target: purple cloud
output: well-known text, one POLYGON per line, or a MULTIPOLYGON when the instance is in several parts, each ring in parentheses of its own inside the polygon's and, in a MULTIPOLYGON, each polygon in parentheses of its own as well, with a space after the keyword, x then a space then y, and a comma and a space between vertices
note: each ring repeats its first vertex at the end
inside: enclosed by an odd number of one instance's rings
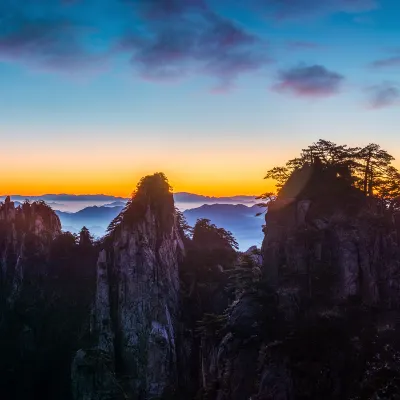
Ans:
POLYGON ((170 18, 168 17, 178 16, 186 12, 193 11, 203 12, 209 9, 205 0, 123 0, 127 3, 130 4, 145 17, 151 19, 170 18))
MULTIPOLYGON (((4 16, 0 28, 0 61, 16 61, 26 65, 60 71, 97 70, 116 54, 129 57, 131 67, 134 73, 145 79, 158 80, 169 80, 198 75, 210 77, 216 79, 216 91, 227 91, 241 75, 263 70, 272 60, 266 41, 237 23, 214 12, 212 7, 216 3, 209 0, 101 0, 95 2, 82 0, 0 0, 0 15, 4 16), (110 13, 110 18, 105 18, 104 12, 110 13)), ((235 0, 247 7, 255 3, 270 13, 286 15, 299 15, 312 9, 357 12, 373 8, 376 4, 374 0, 251 0, 235 0)), ((290 90, 301 95, 324 96, 335 91, 343 78, 318 66, 308 67, 315 76, 299 78, 281 75, 280 90, 290 90)), ((292 49, 311 49, 319 46, 314 43, 297 41, 290 43, 292 49)), ((305 72, 298 68, 297 73, 305 72)))
POLYGON ((273 89, 279 92, 288 92, 301 97, 327 97, 336 94, 340 89, 344 77, 337 73, 328 70, 324 67, 319 65, 314 65, 312 66, 300 66, 280 72, 278 82, 274 85, 273 89))
POLYGON ((295 19, 310 16, 316 16, 340 12, 349 13, 357 13, 369 11, 377 8, 379 5, 377 0, 268 0, 253 0, 253 3, 261 10, 265 10, 265 13, 272 15, 279 19, 295 19))
POLYGON ((314 42, 302 41, 290 41, 292 42, 288 42, 287 45, 288 49, 293 50, 308 50, 319 49, 323 47, 319 44, 314 42))
POLYGON ((384 68, 399 67, 400 67, 400 56, 395 56, 387 58, 386 58, 374 61, 371 65, 371 67, 378 69, 384 68))
POLYGON ((175 79, 195 75, 203 75, 216 78, 218 89, 228 90, 240 75, 258 70, 270 62, 265 43, 258 37, 237 24, 213 12, 205 0, 104 0, 94 3, 99 11, 90 23, 86 17, 93 14, 92 5, 83 0, 28 0, 23 4, 17 0, 1 0, 0 5, 0 15, 5 16, 0 26, 0 61, 18 62, 41 69, 63 71, 82 71, 82 69, 97 69, 108 61, 110 57, 120 54, 129 56, 132 70, 144 79, 158 80, 175 79), (103 18, 105 10, 112 10, 113 20, 108 21, 103 18))
MULTIPOLYGON (((196 8, 197 12, 193 14, 185 7, 180 7, 180 15, 175 15, 176 11, 169 15, 169 20, 167 24, 152 18, 145 20, 147 34, 130 34, 120 42, 120 50, 131 53, 131 65, 144 79, 163 80, 177 79, 188 75, 199 74, 214 77, 218 80, 217 91, 224 91, 233 86, 234 82, 239 75, 258 70, 271 61, 267 54, 266 47, 262 40, 231 21, 218 16, 204 7, 200 9, 196 8)), ((193 6, 200 7, 197 3, 193 6)))
POLYGON ((389 107, 400 103, 400 90, 397 85, 386 82, 379 85, 375 85, 366 89, 369 95, 369 100, 368 102, 370 107, 374 109, 379 109, 389 107))
POLYGON ((0 13, 3 17, 0 27, 0 61, 11 62, 20 62, 36 68, 69 72, 85 69, 88 67, 97 69, 104 61, 104 55, 92 51, 84 45, 85 39, 92 32, 88 27, 79 25, 62 13, 71 6, 71 1, 61 0, 54 1, 44 0, 34 2, 28 1, 23 5, 11 0, 4 0, 0 6, 0 13))
POLYGON ((90 66, 95 62, 100 63, 103 57, 88 52, 81 44, 77 36, 75 28, 67 23, 62 22, 56 23, 52 22, 50 23, 31 23, 24 26, 20 30, 7 35, 0 36, 0 60, 5 61, 23 61, 29 64, 56 70, 70 70, 74 68, 84 68, 90 66))

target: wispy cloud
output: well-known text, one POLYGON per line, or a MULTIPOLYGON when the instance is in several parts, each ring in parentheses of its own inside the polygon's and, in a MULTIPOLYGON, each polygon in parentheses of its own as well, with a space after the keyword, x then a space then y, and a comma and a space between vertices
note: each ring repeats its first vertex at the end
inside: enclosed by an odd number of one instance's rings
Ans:
POLYGON ((120 47, 125 52, 131 52, 131 65, 143 78, 158 80, 182 78, 186 75, 201 74, 217 78, 217 88, 226 90, 233 85, 236 78, 240 75, 258 70, 271 61, 266 44, 258 37, 248 32, 241 26, 212 12, 203 2, 196 0, 191 2, 176 1, 171 3, 171 8, 161 7, 161 11, 153 12, 150 6, 140 7, 141 15, 147 16, 142 20, 146 28, 146 34, 131 33, 121 40, 120 47), (169 23, 164 23, 166 17, 169 23), (191 12, 196 9, 196 13, 191 12))
POLYGON ((359 13, 373 10, 379 6, 378 0, 272 0, 268 1, 262 0, 250 0, 250 2, 254 2, 260 10, 264 10, 266 14, 272 15, 276 18, 281 19, 292 19, 303 18, 309 16, 317 16, 341 12, 350 13, 359 13))
POLYGON ((8 0, 4 0, 0 6, 0 14, 2 18, 0 28, 0 61, 21 62, 30 66, 54 70, 71 72, 88 68, 97 69, 104 61, 104 54, 94 51, 84 43, 91 32, 90 26, 80 24, 62 13, 70 7, 64 0, 54 1, 45 0, 23 4, 8 0))
POLYGON ((385 82, 378 85, 375 85, 367 88, 368 98, 368 104, 370 108, 376 109, 380 109, 400 104, 400 90, 399 85, 387 82, 385 82))
POLYGON ((286 45, 289 50, 310 50, 321 49, 325 47, 320 44, 315 42, 303 41, 288 41, 286 45))
POLYGON ((400 55, 398 56, 394 56, 381 59, 377 60, 372 63, 371 62, 371 67, 376 69, 389 68, 396 67, 400 67, 400 55))
POLYGON ((288 93, 302 97, 329 97, 339 92, 344 77, 338 73, 330 71, 323 66, 319 65, 305 66, 301 65, 287 70, 281 71, 279 74, 278 82, 273 86, 273 89, 279 92, 288 93))
POLYGON ((179 16, 188 12, 203 12, 209 10, 208 3, 204 0, 122 0, 135 8, 135 10, 139 11, 144 18, 149 19, 161 19, 179 16))
MULTIPOLYGON (((233 87, 239 77, 262 70, 274 60, 266 40, 245 26, 214 11, 215 2, 208 0, 30 0, 24 2, 17 0, 0 0, 0 60, 15 62, 56 71, 81 72, 85 70, 97 70, 120 55, 130 59, 129 65, 133 75, 145 79, 160 81, 180 79, 193 76, 206 76, 215 79, 215 92, 226 91, 233 87)), ((376 0, 236 0, 238 4, 251 11, 257 10, 261 13, 283 18, 300 17, 314 13, 321 14, 336 12, 358 13, 378 7, 376 0)), ((326 96, 336 92, 344 77, 327 70, 323 67, 317 65, 309 67, 301 67, 281 73, 278 89, 306 96, 326 96)), ((304 51, 321 47, 316 43, 304 41, 294 41, 287 44, 288 48, 304 51)))
POLYGON ((205 0, 101 0, 97 3, 91 3, 90 14, 87 8, 88 2, 81 0, 48 0, 28 1, 25 5, 12 0, 4 0, 0 5, 0 15, 4 16, 0 28, 0 60, 24 63, 26 65, 60 71, 81 71, 85 69, 96 69, 117 52, 129 56, 131 69, 143 79, 161 80, 180 79, 186 76, 204 75, 216 78, 216 87, 225 91, 234 85, 235 80, 241 75, 259 70, 271 61, 266 44, 263 40, 229 19, 214 13, 205 0), (99 13, 109 10, 118 10, 118 18, 113 20, 97 15, 101 25, 89 21, 88 15, 94 14, 93 7, 98 7, 99 13), (93 41, 93 32, 107 32, 109 37, 98 35, 97 41, 93 41))

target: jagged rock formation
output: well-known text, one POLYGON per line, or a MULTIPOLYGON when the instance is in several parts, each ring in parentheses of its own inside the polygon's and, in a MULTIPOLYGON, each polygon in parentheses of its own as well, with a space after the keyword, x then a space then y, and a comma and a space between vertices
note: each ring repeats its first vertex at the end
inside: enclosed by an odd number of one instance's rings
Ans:
POLYGON ((93 249, 91 245, 89 249, 77 245, 72 235, 62 233, 59 219, 50 207, 41 202, 25 203, 17 209, 8 197, 4 204, 0 204, 0 338, 0 385, 5 399, 69 399, 71 393, 69 375, 71 357, 81 338, 91 299, 91 256, 93 249))
POLYGON ((265 239, 263 245, 264 271, 267 281, 280 288, 289 287, 294 291, 307 292, 309 297, 314 297, 319 290, 325 295, 329 294, 330 299, 335 302, 358 296, 364 303, 373 304, 384 302, 391 304, 399 300, 400 281, 396 278, 400 269, 399 224, 395 222, 396 215, 379 210, 375 199, 366 197, 338 175, 334 169, 323 169, 320 164, 312 164, 304 167, 293 174, 281 191, 278 200, 270 206, 266 218, 265 239), (285 279, 289 276, 296 279, 285 279), (325 279, 325 287, 321 284, 325 279))
POLYGON ((194 398, 201 387, 205 385, 206 380, 205 376, 209 358, 205 347, 210 345, 199 335, 198 326, 200 320, 208 326, 213 324, 214 317, 220 322, 219 314, 223 314, 225 310, 234 299, 234 290, 228 290, 229 274, 237 258, 237 253, 234 248, 235 243, 229 232, 215 226, 208 219, 199 219, 194 227, 192 240, 186 240, 186 255, 180 267, 181 289, 181 304, 180 365, 179 374, 181 378, 180 393, 182 399, 194 398))
POLYGON ((2 302, 12 303, 16 301, 24 283, 24 274, 33 272, 38 273, 43 272, 41 263, 36 261, 45 259, 49 256, 50 245, 53 239, 57 237, 61 232, 61 225, 59 219, 51 209, 43 203, 38 202, 32 204, 26 203, 16 209, 13 203, 8 196, 4 203, 0 205, 0 241, 1 269, 0 273, 1 295, 2 302), (34 263, 37 270, 27 270, 27 265, 34 263))
POLYGON ((263 263, 263 279, 254 281, 239 292, 239 297, 222 316, 209 319, 202 331, 202 398, 213 400, 244 399, 270 400, 315 399, 397 399, 399 371, 397 360, 400 354, 398 301, 400 297, 398 274, 400 265, 398 216, 379 208, 373 198, 367 198, 333 168, 324 168, 317 162, 295 171, 280 192, 278 200, 270 205, 266 219, 265 237, 262 249, 263 263))
POLYGON ((163 398, 174 395, 178 380, 177 371, 177 343, 179 304, 179 288, 178 263, 183 254, 184 249, 177 224, 172 193, 162 174, 155 174, 142 180, 133 199, 115 222, 108 237, 104 241, 97 263, 97 276, 96 291, 92 322, 92 333, 94 344, 90 349, 82 349, 76 355, 73 366, 74 398, 87 400, 127 398, 138 399, 163 398))
POLYGON ((269 206, 262 250, 251 248, 246 253, 237 253, 232 235, 206 220, 198 220, 191 239, 185 235, 186 226, 180 213, 175 210, 171 191, 164 174, 149 175, 140 182, 132 199, 110 226, 108 235, 95 244, 86 228, 78 237, 61 232, 59 220, 50 208, 42 203, 25 204, 17 209, 8 198, 0 207, 0 353, 0 386, 8 399, 108 400, 129 399, 277 400, 322 399, 331 400, 396 399, 400 380, 399 297, 400 283, 400 218, 396 213, 380 208, 376 202, 353 187, 346 172, 315 163, 296 170, 282 189, 277 200, 269 206))

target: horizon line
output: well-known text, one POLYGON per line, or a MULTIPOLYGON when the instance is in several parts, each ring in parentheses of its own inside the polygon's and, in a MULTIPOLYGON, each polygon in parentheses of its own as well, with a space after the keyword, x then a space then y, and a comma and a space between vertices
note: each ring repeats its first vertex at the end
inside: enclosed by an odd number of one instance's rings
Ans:
MULTIPOLYGON (((14 194, 0 194, 0 198, 9 196, 11 198, 16 196, 29 198, 30 197, 58 196, 73 196, 78 197, 93 196, 91 197, 98 196, 105 196, 120 199, 129 199, 133 196, 128 197, 112 195, 113 194, 99 193, 91 194, 89 193, 85 194, 63 193, 46 193, 38 195, 14 194)), ((212 198, 218 198, 241 197, 256 197, 260 194, 248 195, 244 194, 226 195, 221 196, 213 195, 208 195, 196 193, 181 191, 176 192, 172 192, 174 195, 179 194, 186 194, 205 197, 212 198)))

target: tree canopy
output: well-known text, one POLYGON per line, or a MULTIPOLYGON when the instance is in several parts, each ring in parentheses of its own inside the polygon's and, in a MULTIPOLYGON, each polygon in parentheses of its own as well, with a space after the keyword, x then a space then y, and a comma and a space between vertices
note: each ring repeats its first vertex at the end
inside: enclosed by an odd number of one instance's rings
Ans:
MULTIPOLYGON (((364 147, 350 147, 346 145, 338 145, 332 142, 321 139, 301 151, 299 157, 290 160, 283 166, 274 167, 267 172, 265 179, 272 179, 276 181, 276 186, 278 194, 293 172, 307 165, 318 163, 325 169, 332 168, 336 171, 337 176, 345 180, 350 184, 363 192, 365 196, 375 197, 381 200, 384 205, 388 207, 394 207, 399 205, 400 189, 400 173, 392 164, 395 158, 377 144, 371 143, 364 147)), ((272 200, 272 193, 266 193, 258 198, 272 200)))
POLYGON ((193 238, 194 242, 200 242, 204 245, 207 245, 213 247, 225 247, 229 248, 238 249, 238 244, 236 240, 230 231, 228 231, 223 228, 219 228, 208 219, 202 218, 197 220, 193 232, 193 238))
POLYGON ((121 212, 109 225, 107 229, 107 236, 111 235, 117 228, 121 226, 122 221, 132 223, 142 219, 148 206, 158 215, 157 221, 164 227, 169 227, 172 222, 174 211, 174 202, 172 192, 172 188, 167 178, 164 173, 160 172, 143 177, 138 183, 132 197, 121 212))

